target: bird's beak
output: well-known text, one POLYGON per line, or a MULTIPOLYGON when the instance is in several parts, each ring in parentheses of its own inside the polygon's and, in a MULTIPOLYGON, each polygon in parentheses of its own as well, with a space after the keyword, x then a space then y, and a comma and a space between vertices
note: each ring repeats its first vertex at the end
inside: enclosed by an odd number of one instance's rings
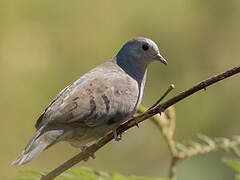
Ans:
POLYGON ((168 65, 168 63, 159 52, 155 57, 154 59, 157 60, 161 61, 164 65, 168 65))

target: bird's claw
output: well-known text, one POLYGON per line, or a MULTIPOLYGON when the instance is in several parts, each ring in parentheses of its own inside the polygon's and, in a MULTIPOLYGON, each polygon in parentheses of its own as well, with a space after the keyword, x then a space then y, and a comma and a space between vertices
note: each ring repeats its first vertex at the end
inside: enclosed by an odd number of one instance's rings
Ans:
MULTIPOLYGON (((87 144, 83 146, 81 148, 82 151, 85 151, 89 146, 87 144)), ((96 157, 96 155, 94 154, 92 154, 89 156, 93 158, 91 159, 95 159, 96 157)), ((85 162, 89 160, 89 157, 88 157, 84 159, 85 162)))
POLYGON ((116 129, 113 130, 114 136, 115 141, 119 141, 123 138, 122 137, 120 133, 118 136, 117 131, 116 129))
POLYGON ((138 129, 139 128, 139 124, 135 121, 135 125, 138 129))

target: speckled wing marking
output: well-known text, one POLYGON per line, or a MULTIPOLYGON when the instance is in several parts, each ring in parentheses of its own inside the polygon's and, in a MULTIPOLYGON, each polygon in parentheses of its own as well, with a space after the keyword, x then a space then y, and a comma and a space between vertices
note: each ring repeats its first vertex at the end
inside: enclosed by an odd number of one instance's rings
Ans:
POLYGON ((35 129, 36 127, 37 129, 41 127, 39 126, 41 126, 43 122, 42 122, 44 118, 45 113, 48 108, 60 97, 61 97, 64 92, 67 91, 70 86, 69 84, 68 86, 64 88, 64 89, 60 91, 58 95, 55 97, 45 109, 44 113, 42 113, 40 117, 38 119, 35 125, 35 129))
POLYGON ((79 79, 59 93, 46 109, 43 115, 39 119, 36 124, 37 128, 41 126, 46 123, 62 123, 66 124, 75 123, 81 123, 91 127, 97 126, 103 124, 107 124, 115 122, 120 120, 135 112, 133 112, 138 100, 139 91, 137 82, 124 73, 118 66, 111 62, 107 62, 89 72, 84 75, 79 79))

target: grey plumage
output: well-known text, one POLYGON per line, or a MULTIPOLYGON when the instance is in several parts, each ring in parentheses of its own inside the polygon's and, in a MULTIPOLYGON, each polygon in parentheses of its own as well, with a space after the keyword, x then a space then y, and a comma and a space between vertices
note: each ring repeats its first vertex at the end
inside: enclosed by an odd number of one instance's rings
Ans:
POLYGON ((91 141, 93 141, 101 137, 111 130, 115 132, 115 129, 129 117, 134 115, 141 101, 146 78, 147 67, 152 61, 157 60, 167 64, 166 60, 160 55, 157 45, 152 40, 145 38, 137 38, 128 41, 114 58, 102 64, 85 74, 72 84, 68 86, 58 94, 55 98, 47 107, 37 121, 35 126, 37 130, 27 146, 11 165, 21 165, 27 163, 41 152, 56 143, 62 140, 70 142, 73 146, 80 147, 91 141))

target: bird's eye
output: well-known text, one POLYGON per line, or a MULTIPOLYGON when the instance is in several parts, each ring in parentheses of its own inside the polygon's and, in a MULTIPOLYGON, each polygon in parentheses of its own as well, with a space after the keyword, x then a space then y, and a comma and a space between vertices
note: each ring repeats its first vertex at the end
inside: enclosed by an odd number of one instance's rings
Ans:
POLYGON ((142 47, 143 50, 146 51, 150 48, 149 47, 148 44, 143 44, 142 47))

